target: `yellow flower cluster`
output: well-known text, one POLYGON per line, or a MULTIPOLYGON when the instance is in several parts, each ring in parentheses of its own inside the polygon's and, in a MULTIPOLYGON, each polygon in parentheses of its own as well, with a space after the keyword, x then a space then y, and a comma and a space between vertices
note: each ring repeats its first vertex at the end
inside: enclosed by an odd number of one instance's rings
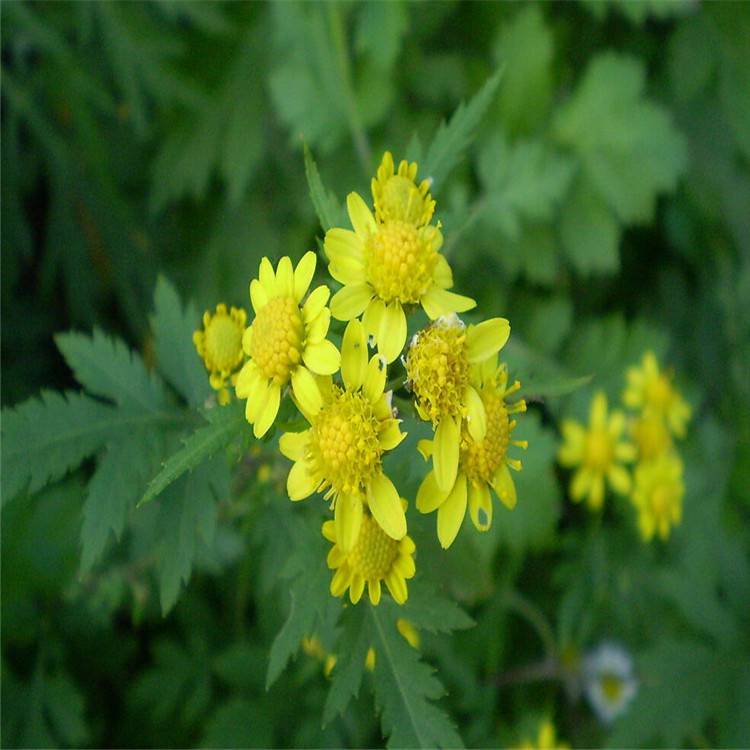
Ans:
POLYGON ((591 403, 588 428, 573 420, 564 420, 561 425, 563 441, 558 453, 560 465, 575 469, 569 486, 570 497, 577 502, 585 498, 592 511, 602 508, 607 484, 618 493, 629 497, 638 513, 638 526, 643 540, 650 541, 656 533, 663 540, 667 540, 672 526, 681 522, 684 489, 682 461, 672 438, 684 438, 691 413, 690 407, 673 384, 671 375, 660 369, 655 353, 647 351, 640 365, 629 368, 626 373, 627 384, 622 396, 623 403, 630 413, 615 410, 609 415, 606 395, 600 391, 595 394, 591 403), (626 465, 636 462, 632 473, 626 465))
MULTIPOLYGON (((497 317, 468 327, 455 314, 475 307, 474 300, 451 292, 453 273, 440 251, 443 240, 428 180, 417 181, 417 164, 403 161, 397 167, 387 151, 371 183, 373 211, 357 193, 348 194, 347 205, 351 228, 330 228, 323 243, 330 276, 343 286, 332 297, 325 283, 309 291, 316 269, 316 253, 308 252, 295 268, 289 256, 280 259, 275 270, 265 257, 249 289, 254 318, 247 328, 244 312, 219 306, 215 315, 205 314, 203 330, 195 333, 195 343, 217 390, 231 382, 258 439, 271 429, 287 392, 309 426, 301 432, 284 432, 279 441, 280 452, 293 462, 287 481, 289 499, 297 502, 320 492, 330 503, 334 519, 323 523, 322 533, 332 544, 327 563, 333 571, 330 593, 358 602, 366 589, 372 605, 380 601, 383 582, 397 604, 408 597, 407 581, 415 575, 415 545, 407 533, 406 504, 384 469, 383 458, 404 440, 388 377, 393 362, 392 383, 406 387, 404 398, 412 397, 417 415, 434 426, 434 440, 420 441, 419 450, 433 465, 418 492, 416 507, 425 514, 437 509, 438 539, 445 549, 454 541, 468 508, 473 524, 482 532, 490 527, 493 512, 491 488, 508 509, 516 504, 516 490, 508 468, 520 470, 521 462, 507 454, 511 446, 526 448, 525 441, 511 440, 516 415, 527 408, 524 400, 507 401, 521 387, 517 381, 509 385, 506 365, 498 364, 498 354, 510 337, 509 321, 497 317), (407 316, 421 307, 432 322, 407 343, 407 316), (340 350, 327 338, 332 317, 346 323, 340 350)), ((228 393, 218 400, 227 404, 228 393)))

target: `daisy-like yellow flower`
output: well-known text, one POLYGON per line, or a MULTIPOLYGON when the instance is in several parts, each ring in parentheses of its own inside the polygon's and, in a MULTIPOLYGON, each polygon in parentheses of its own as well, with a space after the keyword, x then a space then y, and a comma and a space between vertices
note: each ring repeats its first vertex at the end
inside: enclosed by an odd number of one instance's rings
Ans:
POLYGON ((684 493, 683 472, 683 463, 676 453, 667 453, 652 461, 639 463, 636 469, 632 500, 638 512, 638 524, 642 538, 648 543, 656 533, 663 541, 668 538, 672 526, 679 524, 682 517, 682 502, 684 493))
POLYGON ((366 584, 371 604, 378 605, 381 597, 381 583, 385 582, 394 600, 402 605, 408 597, 407 580, 415 575, 414 551, 416 546, 409 536, 405 536, 399 541, 391 539, 369 513, 365 512, 362 518, 360 532, 354 546, 347 551, 341 547, 335 521, 326 521, 322 528, 323 536, 334 545, 328 554, 327 563, 329 568, 336 571, 331 582, 330 591, 333 596, 341 597, 348 588, 351 602, 355 604, 360 600, 366 584))
POLYGON ((650 461, 664 454, 672 449, 673 444, 669 429, 663 416, 656 413, 650 412, 634 419, 631 425, 631 433, 632 439, 637 449, 639 461, 650 461))
POLYGON ((458 469, 461 440, 461 423, 465 418, 467 429, 474 441, 482 442, 487 428, 487 417, 484 403, 470 377, 471 367, 489 361, 494 371, 494 358, 506 343, 510 333, 510 325, 506 319, 496 318, 466 327, 454 313, 440 318, 413 337, 406 354, 405 363, 409 385, 415 396, 417 410, 422 419, 431 421, 436 430, 432 457, 436 483, 443 491, 448 491, 454 486, 458 469))
POLYGON ((354 320, 348 324, 343 337, 341 361, 342 385, 334 384, 331 378, 319 378, 313 394, 308 394, 300 406, 311 427, 302 433, 284 433, 279 443, 282 454, 295 462, 288 476, 287 485, 288 494, 293 501, 302 500, 317 491, 326 491, 325 498, 334 498, 338 545, 347 552, 353 549, 364 521, 365 505, 386 535, 395 540, 401 540, 406 534, 406 518, 398 492, 383 470, 382 455, 395 447, 405 438, 391 409, 390 392, 384 393, 386 368, 381 356, 376 355, 368 360, 366 337, 361 322, 354 320))
MULTIPOLYGON (((465 420, 461 430, 458 468, 455 482, 447 491, 438 485, 435 470, 429 472, 419 488, 416 500, 417 509, 424 514, 437 510, 437 534, 442 547, 447 548, 452 544, 463 522, 468 503, 471 520, 479 531, 487 531, 492 524, 493 507, 490 489, 494 490, 502 503, 509 509, 515 507, 517 499, 515 485, 508 467, 518 471, 522 468, 521 461, 508 457, 508 448, 512 445, 526 449, 527 441, 511 440, 511 434, 517 423, 513 415, 527 410, 524 399, 510 404, 506 403, 506 398, 521 389, 518 380, 508 387, 508 374, 506 365, 496 366, 496 359, 492 358, 474 370, 478 391, 486 416, 486 431, 483 440, 475 440, 465 420)), ((419 449, 427 459, 437 448, 436 441, 420 440, 419 449)))
POLYGON ((338 370, 340 361, 339 350, 326 338, 330 321, 330 311, 326 306, 330 293, 327 286, 319 285, 301 305, 315 273, 316 257, 314 252, 307 252, 295 269, 289 257, 284 257, 279 261, 275 274, 268 258, 261 260, 258 278, 250 282, 250 297, 256 317, 244 333, 241 344, 249 358, 240 372, 236 384, 237 397, 247 399, 246 418, 253 425, 255 437, 260 438, 269 430, 278 412, 283 387, 290 383, 297 403, 315 406, 317 390, 314 375, 330 375, 338 370))
POLYGON ((644 353, 640 368, 636 366, 629 368, 626 373, 627 385, 622 398, 626 406, 642 410, 643 414, 652 413, 664 417, 672 433, 679 438, 684 437, 687 423, 691 416, 691 409, 672 382, 672 375, 660 369, 656 356, 651 350, 644 353))
POLYGON ((617 409, 608 416, 608 405, 605 393, 599 390, 591 401, 588 429, 574 420, 566 420, 562 422, 563 443, 558 452, 558 461, 565 467, 578 467, 572 478, 569 491, 572 499, 577 502, 585 498, 592 511, 601 508, 605 493, 605 479, 616 492, 626 494, 630 491, 631 483, 630 474, 622 464, 635 459, 635 447, 622 438, 625 427, 625 415, 617 409))
POLYGON ((193 333, 193 342, 209 374, 209 381, 212 388, 218 392, 218 402, 225 406, 229 401, 230 396, 226 386, 235 380, 237 371, 243 363, 244 357, 242 339, 246 323, 246 313, 244 309, 232 307, 228 310, 226 304, 217 304, 215 314, 206 311, 203 316, 203 327, 193 333))
POLYGON ((392 158, 387 154, 373 183, 377 220, 359 194, 349 193, 347 207, 353 230, 333 228, 326 233, 325 248, 331 275, 345 286, 331 299, 331 312, 335 318, 347 321, 363 315, 365 329, 389 364, 396 359, 406 343, 407 327, 404 306, 420 304, 431 319, 453 312, 462 312, 475 307, 474 300, 448 291, 453 284, 452 272, 440 249, 444 240, 438 226, 427 224, 435 205, 426 191, 424 181, 420 187, 415 184, 416 165, 406 166, 393 175, 392 158))
POLYGON ((560 741, 556 736, 556 731, 554 725, 549 719, 545 719, 539 726, 538 734, 535 741, 526 739, 520 744, 520 750, 567 750, 570 746, 566 743, 560 741))

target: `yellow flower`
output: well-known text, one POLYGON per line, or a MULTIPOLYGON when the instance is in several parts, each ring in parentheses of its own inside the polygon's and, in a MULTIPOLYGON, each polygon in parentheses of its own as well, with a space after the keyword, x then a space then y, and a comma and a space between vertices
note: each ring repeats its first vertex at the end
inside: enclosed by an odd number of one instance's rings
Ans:
POLYGON ((651 412, 634 419, 631 425, 631 434, 638 451, 638 461, 650 461, 671 450, 673 444, 671 436, 663 415, 651 412))
POLYGON ((632 500, 639 514, 638 522, 641 535, 644 541, 650 541, 656 533, 663 541, 668 538, 671 527, 680 523, 682 515, 682 502, 684 493, 683 472, 683 465, 679 456, 673 453, 668 453, 652 461, 641 463, 636 467, 632 500))
POLYGON ((471 366, 489 362, 494 372, 494 357, 507 342, 510 332, 509 322, 502 318, 494 318, 466 327, 454 313, 440 318, 414 336, 409 346, 405 361, 409 386, 415 395, 417 410, 422 419, 431 421, 435 428, 435 448, 432 455, 436 483, 441 489, 447 491, 454 486, 458 468, 462 421, 465 417, 468 431, 475 441, 480 442, 484 439, 487 423, 484 403, 470 377, 471 366))
POLYGON ((239 373, 236 385, 237 397, 247 399, 246 418, 253 425, 255 437, 260 438, 269 430, 278 412, 282 388, 290 382, 297 403, 305 403, 307 393, 317 391, 313 374, 324 375, 334 373, 339 367, 340 358, 338 350, 326 337, 330 321, 330 312, 326 305, 330 292, 325 285, 318 286, 301 306, 312 280, 316 264, 315 252, 307 252, 294 270, 289 256, 279 261, 275 274, 267 257, 260 262, 259 279, 251 280, 250 296, 255 315, 253 322, 244 332, 242 346, 250 358, 239 373))
POLYGON ((345 286, 331 299, 331 312, 335 318, 347 321, 364 314, 363 321, 367 334, 372 337, 388 363, 395 360, 406 343, 407 327, 404 306, 420 304, 431 319, 453 312, 467 311, 475 306, 475 300, 447 291, 453 284, 452 272, 440 249, 444 240, 438 227, 424 223, 432 211, 432 201, 413 181, 414 168, 399 169, 399 175, 391 176, 387 156, 373 184, 378 221, 358 193, 349 193, 347 207, 353 230, 333 228, 326 233, 325 248, 331 275, 345 286))
MULTIPOLYGON (((524 399, 508 405, 505 398, 521 389, 518 380, 508 387, 507 366, 496 367, 496 359, 492 358, 476 368, 475 375, 486 418, 486 432, 483 440, 475 440, 464 419, 460 440, 460 452, 456 479, 448 491, 439 487, 434 470, 428 473, 418 491, 416 503, 419 512, 428 513, 437 509, 437 534, 442 547, 447 549, 456 537, 463 521, 468 503, 471 520, 478 531, 487 531, 491 526, 493 510, 490 488, 494 490, 503 504, 511 510, 517 501, 515 485, 508 467, 518 471, 522 468, 521 461, 507 457, 509 445, 526 448, 528 442, 511 440, 511 433, 517 424, 511 415, 526 411, 524 399)), ((418 448, 426 458, 437 450, 437 441, 421 440, 418 448)))
POLYGON ((552 722, 547 718, 540 725, 536 742, 526 739, 520 744, 520 750, 567 750, 570 746, 566 743, 559 741, 556 737, 556 731, 552 722))
POLYGON ((332 596, 341 597, 348 588, 351 602, 355 604, 359 601, 366 585, 371 603, 377 606, 381 597, 381 582, 385 582, 394 600, 401 605, 406 601, 408 593, 406 580, 415 576, 414 554, 416 545, 408 535, 397 541, 386 535, 380 526, 369 513, 365 512, 361 520, 361 527, 355 545, 348 551, 341 547, 335 521, 326 521, 322 528, 323 536, 334 544, 327 557, 328 568, 336 571, 331 582, 330 589, 332 596))
POLYGON ((425 179, 417 186, 416 179, 418 167, 414 161, 410 164, 403 159, 395 172, 392 154, 386 150, 375 177, 370 181, 375 210, 376 222, 402 221, 417 227, 428 225, 435 210, 435 203, 429 192, 430 181, 425 179))
POLYGON ((203 316, 203 328, 195 331, 193 335, 193 342, 197 351, 210 375, 209 380, 211 387, 218 392, 219 402, 224 406, 229 400, 229 393, 226 389, 227 383, 235 378, 235 374, 244 360, 242 338, 246 323, 246 310, 233 307, 228 311, 226 304, 218 304, 213 315, 207 310, 203 316))
POLYGON ((327 490, 325 497, 334 499, 338 544, 347 552, 353 548, 363 522, 365 505, 387 535, 398 541, 406 535, 406 518, 397 490, 383 471, 382 454, 396 447, 404 439, 390 404, 390 392, 384 394, 386 369, 381 357, 375 355, 368 361, 366 337, 361 322, 354 320, 348 324, 343 337, 341 364, 343 386, 335 385, 330 378, 319 378, 300 406, 311 426, 304 432, 283 434, 279 443, 282 454, 295 462, 288 476, 287 488, 290 499, 297 501, 308 497, 314 492, 327 490))
POLYGON ((647 351, 643 357, 641 365, 629 368, 626 374, 627 384, 622 399, 628 408, 641 409, 644 413, 653 413, 664 417, 672 433, 679 438, 684 437, 687 423, 691 415, 691 408, 673 384, 671 374, 661 371, 655 355, 652 351, 647 351))
POLYGON ((578 467, 571 480, 570 489, 571 498, 577 502, 585 497, 590 508, 594 510, 601 508, 605 492, 605 479, 617 493, 626 494, 631 490, 631 476, 621 463, 632 461, 635 457, 635 446, 621 439, 625 426, 625 415, 616 409, 608 418, 608 407, 606 395, 600 391, 595 394, 591 403, 588 429, 576 421, 564 420, 562 424, 563 444, 558 451, 558 460, 564 467, 578 467))

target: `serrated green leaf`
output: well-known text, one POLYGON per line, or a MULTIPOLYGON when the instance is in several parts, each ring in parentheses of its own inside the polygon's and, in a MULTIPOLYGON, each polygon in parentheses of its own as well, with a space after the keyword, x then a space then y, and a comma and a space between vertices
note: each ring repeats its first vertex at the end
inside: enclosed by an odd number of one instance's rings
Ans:
POLYGON ((323 185, 317 165, 306 142, 304 148, 304 154, 305 172, 310 195, 312 201, 321 226, 324 231, 336 226, 346 226, 346 217, 341 204, 336 199, 323 185))
POLYGON ((162 382, 147 370, 140 356, 125 345, 121 340, 110 337, 95 328, 91 336, 74 332, 56 335, 55 342, 78 380, 90 393, 111 399, 119 405, 137 412, 153 412, 164 408, 166 397, 162 382))
POLYGON ((420 174, 424 175, 432 180, 433 191, 440 189, 442 182, 461 159, 474 138, 475 132, 493 100, 501 79, 502 71, 498 70, 484 84, 481 88, 467 104, 461 103, 448 122, 442 123, 427 151, 424 165, 420 165, 420 174))
POLYGON ((200 317, 194 305, 188 303, 183 308, 175 287, 163 276, 159 276, 154 293, 154 313, 151 317, 151 321, 158 369, 168 382, 177 389, 192 406, 199 406, 203 404, 210 390, 207 374, 192 343, 192 333, 200 326, 200 317))
POLYGON ((461 630, 473 627, 476 622, 468 615, 453 601, 440 593, 432 583, 417 577, 409 585, 409 593, 407 601, 402 607, 401 616, 406 619, 420 630, 424 630, 433 633, 447 633, 457 630, 461 630))
POLYGON ((401 49, 402 39, 408 29, 408 11, 406 5, 399 0, 395 0, 391 2, 381 2, 373 1, 360 3, 358 21, 355 37, 355 46, 358 52, 366 53, 375 65, 381 69, 388 70, 395 62, 401 49))
POLYGON ((450 748, 463 747, 462 741, 449 717, 434 702, 446 692, 431 668, 420 659, 419 653, 408 644, 396 629, 396 620, 399 614, 399 608, 389 600, 383 600, 378 607, 367 605, 368 621, 372 644, 377 654, 375 669, 375 693, 376 703, 381 713, 381 721, 384 733, 388 738, 388 747, 450 748))
POLYGON ((166 488, 187 472, 191 471, 213 456, 241 434, 247 427, 244 410, 239 402, 234 402, 228 406, 215 408, 206 413, 209 424, 202 426, 182 441, 184 445, 165 462, 161 471, 152 479, 138 503, 139 507, 160 495, 166 488))

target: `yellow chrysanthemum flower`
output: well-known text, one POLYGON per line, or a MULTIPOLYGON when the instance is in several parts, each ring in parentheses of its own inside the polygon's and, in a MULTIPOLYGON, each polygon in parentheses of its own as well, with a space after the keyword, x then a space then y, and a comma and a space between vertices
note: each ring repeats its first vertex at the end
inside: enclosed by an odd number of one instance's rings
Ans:
POLYGON ((386 151, 375 177, 370 181, 377 222, 402 221, 419 228, 430 223, 436 205, 429 192, 430 181, 426 179, 417 185, 416 180, 418 165, 414 162, 401 161, 396 172, 391 152, 386 151))
POLYGON ((255 315, 253 322, 244 332, 242 343, 245 352, 250 358, 239 373, 236 385, 237 397, 247 399, 246 418, 253 425, 255 437, 260 438, 269 430, 278 412, 283 387, 290 382, 297 403, 307 403, 309 393, 317 393, 314 375, 330 375, 338 370, 340 361, 339 350, 326 338, 330 321, 330 312, 326 305, 330 293, 327 285, 318 286, 301 306, 314 275, 316 260, 315 252, 307 252, 294 270, 290 258, 285 256, 279 261, 275 274, 268 258, 261 260, 258 278, 250 283, 250 296, 255 315))
POLYGON ((394 449, 404 438, 390 405, 390 392, 384 393, 386 369, 381 357, 375 355, 368 361, 367 342, 362 324, 354 319, 348 324, 343 337, 341 361, 342 386, 337 385, 329 378, 319 378, 299 406, 312 426, 302 433, 285 433, 280 440, 281 453, 295 462, 288 476, 287 487, 289 496, 294 502, 308 497, 314 492, 327 490, 325 497, 334 499, 338 542, 345 551, 353 549, 363 522, 365 505, 387 535, 398 541, 406 535, 406 518, 397 490, 383 471, 382 458, 384 452, 394 449))
MULTIPOLYGON (((494 490, 503 504, 510 509, 514 508, 517 500, 515 485, 508 467, 521 471, 521 461, 508 457, 508 447, 512 445, 525 449, 528 442, 511 440, 511 434, 517 423, 511 415, 527 410, 524 399, 508 405, 505 398, 521 389, 518 380, 508 387, 508 374, 506 365, 497 366, 494 357, 476 369, 475 374, 479 394, 486 416, 486 431, 483 440, 475 440, 464 419, 460 440, 460 452, 456 480, 447 492, 438 485, 434 470, 429 472, 419 488, 416 500, 417 509, 424 514, 437 510, 437 534, 442 547, 447 548, 452 544, 463 522, 468 503, 471 520, 478 531, 487 531, 491 526, 493 511, 490 489, 494 490)), ((437 441, 421 440, 418 448, 426 459, 437 450, 437 441)))
POLYGON ((209 380, 211 387, 218 392, 218 402, 224 405, 229 402, 229 393, 225 386, 236 378, 236 372, 243 363, 244 357, 242 339, 246 323, 246 313, 244 309, 232 307, 228 310, 226 304, 218 304, 213 315, 208 311, 203 314, 203 329, 196 330, 193 335, 193 342, 197 351, 210 375, 209 380))
POLYGON ((643 414, 652 413, 665 417, 670 429, 675 436, 681 438, 685 435, 687 423, 691 416, 691 409, 672 382, 672 375, 661 370, 655 355, 652 351, 647 351, 643 356, 641 366, 630 367, 626 373, 627 385, 622 398, 626 406, 642 410, 643 414))
POLYGON ((475 306, 474 300, 448 291, 453 284, 452 272, 440 249, 444 240, 438 226, 421 223, 432 212, 431 201, 413 181, 411 168, 390 177, 387 166, 381 166, 382 177, 376 177, 373 189, 377 204, 378 222, 358 193, 349 193, 347 207, 353 230, 333 228, 326 233, 325 248, 331 275, 345 286, 331 299, 331 312, 335 318, 346 321, 362 316, 367 335, 372 337, 388 363, 396 359, 406 343, 407 327, 404 306, 420 304, 431 319, 454 312, 467 311, 475 306), (403 183, 410 180, 413 190, 403 183))
POLYGON ((659 414, 651 412, 635 418, 631 425, 631 433, 632 439, 637 449, 639 461, 650 461, 664 454, 672 449, 673 444, 669 429, 663 416, 659 414))
POLYGON ((448 491, 455 485, 461 441, 461 422, 465 419, 468 432, 475 441, 480 442, 484 439, 487 423, 484 403, 470 378, 470 367, 489 361, 494 372, 494 358, 506 343, 510 333, 510 324, 505 318, 495 318, 467 327, 453 314, 440 318, 413 337, 406 354, 405 363, 409 385, 415 396, 417 410, 422 419, 431 421, 435 429, 435 448, 432 455, 436 483, 443 490, 448 491))
POLYGON ((333 596, 341 597, 348 588, 351 602, 355 604, 359 601, 366 585, 371 603, 377 606, 381 597, 381 582, 385 582, 394 600, 402 605, 408 597, 407 580, 415 575, 414 551, 416 546, 409 536, 404 536, 399 542, 388 536, 369 513, 364 512, 361 522, 361 528, 355 544, 348 552, 340 544, 336 522, 327 520, 322 527, 323 536, 334 544, 328 555, 327 562, 329 568, 336 571, 331 582, 330 591, 333 596))
POLYGON ((588 429, 574 420, 566 420, 562 422, 563 443, 558 452, 558 460, 564 467, 578 467, 571 480, 570 489, 571 498, 577 502, 585 498, 592 511, 601 508, 605 492, 605 479, 616 492, 626 494, 630 491, 631 483, 630 474, 622 464, 635 459, 635 447, 621 438, 625 427, 625 415, 617 409, 608 417, 608 405, 606 395, 601 390, 595 394, 591 403, 588 429))
POLYGON ((567 750, 570 746, 566 743, 560 741, 556 736, 556 731, 553 723, 549 719, 545 719, 540 725, 536 741, 525 739, 520 746, 520 750, 567 750))
POLYGON ((683 463, 676 453, 667 453, 652 461, 640 463, 636 468, 632 501, 639 513, 638 522, 641 536, 648 543, 656 533, 663 541, 668 538, 672 526, 679 524, 682 517, 682 502, 684 493, 683 472, 683 463))

